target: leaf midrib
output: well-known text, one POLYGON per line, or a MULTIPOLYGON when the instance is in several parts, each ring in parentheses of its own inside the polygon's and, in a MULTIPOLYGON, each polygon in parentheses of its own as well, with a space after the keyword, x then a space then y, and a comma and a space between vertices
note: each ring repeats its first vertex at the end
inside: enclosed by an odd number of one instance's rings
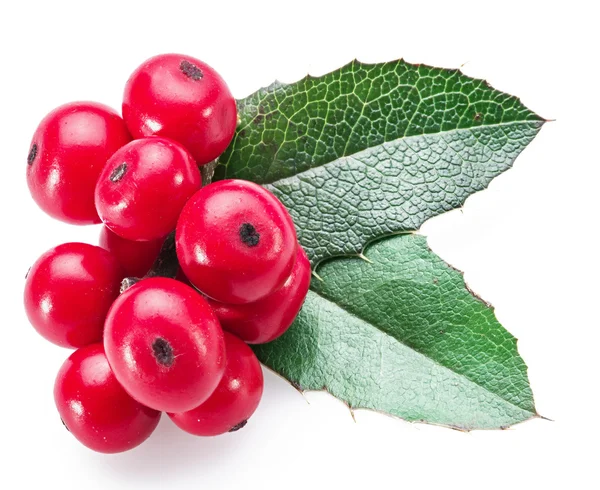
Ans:
POLYGON ((452 369, 442 364, 435 359, 407 344, 391 334, 380 329, 370 321, 362 317, 362 316, 347 309, 343 306, 320 293, 311 286, 310 290, 319 297, 341 309, 342 311, 366 324, 371 326, 379 332, 390 337, 407 348, 417 353, 440 367, 449 371, 475 385, 489 393, 493 396, 499 399, 513 407, 524 412, 530 413, 534 416, 537 415, 535 411, 534 412, 519 406, 508 400, 499 394, 489 390, 488 388, 476 382, 467 376, 452 369))
MULTIPOLYGON (((525 120, 523 121, 514 121, 467 128, 458 128, 446 131, 431 133, 424 133, 417 135, 405 136, 380 143, 379 145, 371 146, 365 148, 351 154, 341 156, 335 159, 307 169, 287 177, 261 182, 261 185, 273 185, 279 182, 284 182, 298 178, 302 175, 314 170, 334 163, 342 159, 355 158, 356 155, 385 144, 392 144, 399 141, 408 140, 430 136, 439 136, 444 135, 459 134, 463 132, 474 131, 480 131, 483 129, 490 129, 510 126, 515 125, 530 125, 530 124, 542 126, 545 121, 525 120)), ((228 163, 225 163, 225 174, 224 178, 227 178, 227 171, 228 163)), ((274 159, 270 164, 269 171, 275 161, 274 159)))

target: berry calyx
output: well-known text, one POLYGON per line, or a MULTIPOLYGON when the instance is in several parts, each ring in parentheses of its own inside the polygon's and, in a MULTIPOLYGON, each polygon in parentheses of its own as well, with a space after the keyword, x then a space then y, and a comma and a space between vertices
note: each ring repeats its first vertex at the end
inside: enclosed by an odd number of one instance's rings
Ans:
POLYGON ((144 406, 128 395, 118 382, 111 370, 101 342, 77 349, 65 362, 57 375, 54 390, 55 402, 63 424, 81 443, 93 450, 103 453, 116 453, 130 450, 145 441, 155 429, 160 419, 161 413, 144 406))
POLYGON ((134 140, 120 149, 109 159, 98 180, 95 192, 96 206, 101 219, 113 232, 125 239, 137 241, 152 241, 162 238, 174 230, 180 213, 187 200, 201 187, 202 181, 199 169, 190 154, 179 144, 171 140, 157 137, 134 140))
POLYGON ((27 158, 27 182, 32 196, 38 205, 48 214, 57 219, 73 224, 92 224, 100 222, 94 203, 94 190, 100 173, 111 155, 131 140, 123 119, 112 109, 102 104, 91 102, 74 102, 59 107, 49 113, 41 122, 34 134, 27 158))
POLYGON ((34 264, 27 275, 24 294, 25 309, 30 322, 37 331, 48 340, 63 347, 78 348, 101 340, 106 315, 112 303, 118 296, 121 281, 125 274, 116 258, 106 250, 92 245, 81 243, 66 243, 51 249, 42 255, 34 264))
POLYGON ((302 247, 298 246, 296 262, 289 277, 281 288, 267 296, 255 302, 238 305, 222 303, 209 299, 209 303, 218 317, 223 329, 233 333, 244 341, 253 344, 257 344, 271 342, 283 334, 291 325, 299 312, 306 297, 310 285, 311 275, 311 265, 302 247))
POLYGON ((204 402, 216 388, 225 370, 225 348, 222 330, 208 303, 192 288, 176 280, 162 277, 152 277, 139 281, 121 294, 110 309, 105 323, 104 342, 107 357, 116 377, 130 395, 141 403, 157 410, 177 412, 189 410, 204 402))
POLYGON ((205 63, 192 57, 178 54, 162 54, 149 59, 137 68, 126 83, 123 102, 123 117, 134 138, 153 136, 162 136, 176 140, 189 150, 199 165, 205 164, 215 159, 224 152, 233 137, 237 121, 237 113, 236 102, 224 81, 216 71, 205 63))
POLYGON ((205 187, 196 193, 188 202, 181 213, 176 230, 176 241, 177 255, 183 272, 195 287, 214 300, 234 304, 254 302, 272 293, 281 287, 290 275, 296 256, 297 242, 295 228, 289 213, 280 201, 268 190, 251 182, 240 180, 223 180, 205 187))
POLYGON ((225 341, 227 357, 227 366, 224 374, 215 392, 201 405, 187 412, 168 414, 177 426, 189 433, 201 436, 213 436, 238 430, 245 426, 249 418, 255 411, 259 404, 263 391, 263 376, 260 364, 256 356, 250 348, 241 340, 229 333, 225 332, 225 341))
POLYGON ((240 238, 247 246, 251 247, 258 246, 260 239, 260 235, 252 224, 248 223, 244 223, 240 226, 239 235, 240 233, 240 238))
POLYGON ((116 234, 105 226, 102 226, 99 237, 99 245, 114 255, 123 268, 126 276, 139 277, 143 277, 149 271, 157 257, 163 244, 163 240, 159 239, 151 241, 134 241, 125 239, 116 234))

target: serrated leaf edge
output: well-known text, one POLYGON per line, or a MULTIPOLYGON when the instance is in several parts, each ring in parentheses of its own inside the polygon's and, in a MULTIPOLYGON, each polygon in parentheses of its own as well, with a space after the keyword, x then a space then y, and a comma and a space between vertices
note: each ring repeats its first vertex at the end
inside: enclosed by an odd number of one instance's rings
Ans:
MULTIPOLYGON (((458 425, 433 423, 423 419, 411 421, 385 411, 359 406, 353 406, 346 400, 341 399, 330 392, 326 385, 319 389, 306 389, 299 384, 288 379, 269 367, 263 364, 265 368, 285 381, 301 394, 312 392, 325 392, 344 404, 349 410, 353 419, 355 419, 353 412, 357 410, 364 410, 379 413, 409 423, 419 423, 452 429, 462 432, 469 432, 473 430, 504 430, 532 419, 539 418, 547 420, 552 420, 539 414, 535 406, 535 397, 532 389, 532 397, 534 413, 522 408, 505 399, 499 395, 488 390, 464 375, 455 371, 407 345, 397 338, 393 337, 395 341, 416 352, 439 366, 452 372, 481 388, 505 402, 524 412, 531 413, 530 417, 518 422, 495 428, 480 428, 472 429, 458 425)), ((505 329, 514 340, 517 353, 523 361, 529 387, 528 365, 519 353, 518 346, 519 340, 497 320, 495 313, 495 307, 490 303, 482 299, 466 282, 464 272, 449 264, 444 260, 445 265, 461 276, 464 286, 472 297, 492 310, 494 317, 500 326, 505 329)), ((365 257, 364 253, 368 247, 377 242, 399 235, 419 234, 413 231, 395 233, 374 239, 367 243, 360 254, 346 255, 331 257, 319 262, 318 266, 328 261, 343 258, 361 258, 365 257)), ((327 301, 331 302, 343 310, 348 314, 370 325, 370 323, 354 313, 347 311, 343 307, 318 293, 311 286, 311 291, 327 301)), ((426 244, 429 252, 443 260, 439 255, 434 252, 428 244, 426 236, 420 235, 426 239, 426 244)), ((321 281, 325 282, 316 272, 317 265, 312 273, 321 281)), ((385 332, 380 332, 389 335, 385 332)))

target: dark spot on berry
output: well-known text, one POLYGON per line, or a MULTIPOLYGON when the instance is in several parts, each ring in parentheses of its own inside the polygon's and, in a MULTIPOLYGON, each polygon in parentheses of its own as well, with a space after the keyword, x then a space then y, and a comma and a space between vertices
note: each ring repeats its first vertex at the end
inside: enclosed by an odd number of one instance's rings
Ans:
POLYGON ((37 144, 33 144, 28 155, 27 160, 28 165, 32 165, 38 153, 38 146, 37 144))
POLYGON ((127 163, 123 163, 116 167, 110 175, 109 180, 112 182, 117 182, 121 180, 127 171, 127 163))
POLYGON ((241 429, 246 425, 248 421, 247 420, 243 420, 243 421, 232 427, 229 431, 230 432, 235 432, 241 429))
POLYGON ((153 342, 152 347, 154 355, 158 363, 167 367, 172 366, 175 358, 173 352, 171 345, 164 339, 159 337, 153 342))
POLYGON ((254 246, 258 245, 260 239, 260 235, 252 224, 248 223, 243 223, 240 228, 239 231, 240 238, 243 243, 250 247, 254 247, 254 246))
POLYGON ((61 419, 60 418, 61 422, 68 432, 70 432, 69 428, 68 427, 62 418, 61 419))
POLYGON ((200 81, 203 77, 203 73, 201 69, 189 61, 183 60, 180 64, 180 70, 188 77, 196 81, 200 81))

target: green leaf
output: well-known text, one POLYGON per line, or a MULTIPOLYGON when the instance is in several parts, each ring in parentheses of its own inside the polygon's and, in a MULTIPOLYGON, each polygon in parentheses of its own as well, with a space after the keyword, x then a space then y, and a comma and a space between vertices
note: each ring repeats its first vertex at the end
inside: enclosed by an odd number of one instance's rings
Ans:
POLYGON ((294 324, 284 336, 269 344, 254 346, 255 351, 264 364, 282 375, 302 390, 327 390, 353 408, 367 408, 386 412, 411 421, 424 421, 466 430, 504 427, 537 416, 527 377, 526 366, 517 351, 516 340, 498 322, 491 307, 472 295, 466 287, 462 275, 431 252, 423 236, 404 234, 372 243, 365 252, 367 260, 356 258, 336 258, 323 263, 317 271, 322 280, 314 280, 304 306, 294 324))
POLYGON ((241 123, 235 137, 216 170, 215 179, 240 178, 264 184, 280 198, 290 211, 297 226, 299 238, 314 265, 329 257, 358 253, 373 239, 401 231, 416 230, 430 217, 461 206, 469 195, 485 188, 492 179, 510 167, 518 155, 535 136, 543 123, 542 119, 522 105, 518 99, 491 88, 485 81, 472 79, 457 71, 410 64, 403 61, 369 65, 356 61, 319 78, 307 77, 294 84, 275 83, 238 102, 241 123))
POLYGON ((461 206, 469 195, 485 188, 493 178, 510 167, 545 122, 516 98, 493 89, 485 81, 472 79, 459 72, 399 61, 370 65, 355 61, 321 78, 307 77, 294 84, 275 83, 238 102, 240 123, 234 140, 216 168, 215 179, 240 178, 262 183, 280 198, 294 218, 299 238, 322 280, 313 280, 305 305, 289 332, 271 344, 254 347, 263 362, 302 389, 325 389, 355 408, 371 408, 412 420, 418 420, 465 429, 503 427, 536 416, 525 365, 518 354, 515 339, 497 322, 491 307, 470 293, 460 274, 432 253, 423 237, 411 233, 430 217, 461 206))

